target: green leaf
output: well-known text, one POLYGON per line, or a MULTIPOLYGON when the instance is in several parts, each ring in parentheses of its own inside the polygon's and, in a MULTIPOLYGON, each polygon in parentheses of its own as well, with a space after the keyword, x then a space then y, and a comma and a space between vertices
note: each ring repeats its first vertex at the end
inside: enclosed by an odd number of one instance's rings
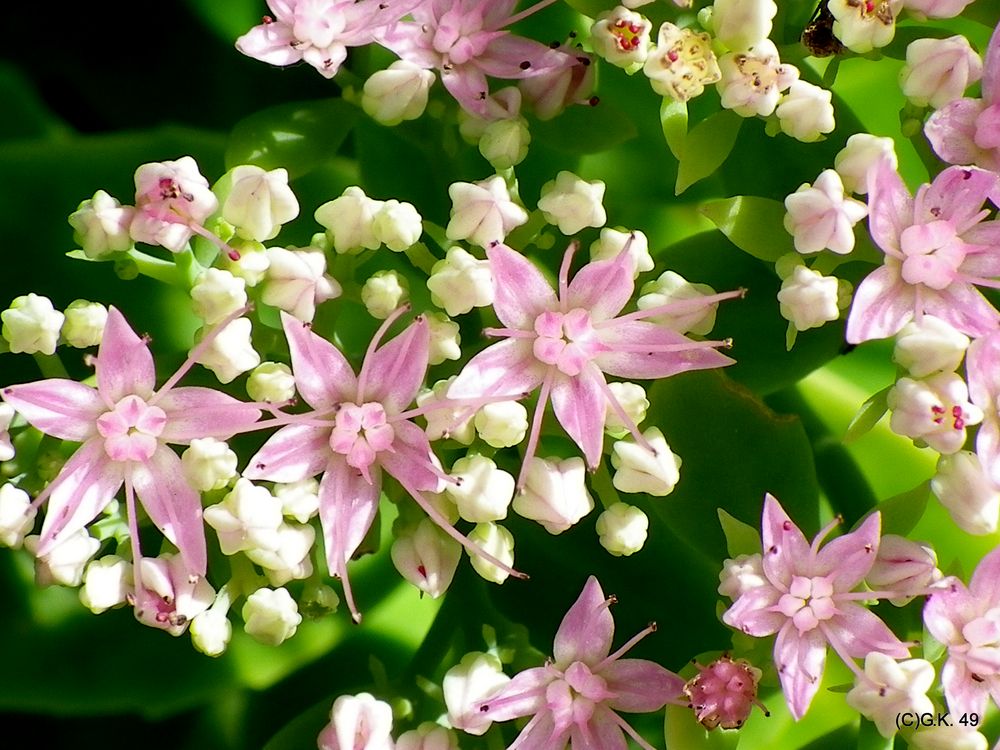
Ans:
POLYGON ((793 239, 784 228, 785 207, 780 201, 754 196, 737 196, 732 198, 710 201, 700 206, 700 212, 715 224, 732 243, 745 252, 761 260, 773 263, 782 256, 795 251, 793 239))
POLYGON ((887 395, 894 386, 890 385, 879 391, 867 399, 851 421, 843 438, 844 443, 852 442, 871 430, 888 410, 887 395))
POLYGON ((734 517, 722 508, 718 508, 719 520, 726 538, 727 548, 729 556, 734 558, 740 555, 759 553, 762 547, 761 537, 758 529, 734 517))
POLYGON ((863 718, 860 722, 857 745, 857 750, 892 750, 895 738, 894 736, 887 738, 883 737, 879 732, 875 724, 863 718))
POLYGON ((531 139, 557 151, 578 154, 590 154, 605 151, 636 137, 637 131, 630 117, 619 108, 602 101, 598 106, 592 107, 577 106, 568 108, 552 120, 531 122, 531 139))
POLYGON ((185 0, 193 13, 200 17, 203 22, 223 39, 230 42, 261 22, 261 13, 256 3, 251 3, 246 0, 185 0))
POLYGON ((688 112, 687 103, 676 100, 670 97, 664 97, 660 111, 661 126, 665 140, 672 154, 680 161, 684 152, 688 131, 688 112))
POLYGON ((741 735, 738 730, 727 730, 721 729, 707 730, 699 723, 692 710, 683 706, 667 705, 664 729, 666 748, 682 748, 686 750, 736 750, 740 743, 741 735))
POLYGON ((912 489, 879 503, 876 509, 882 513, 882 534, 888 533, 905 536, 919 523, 926 509, 930 492, 929 482, 923 482, 912 489))
POLYGON ((675 189, 675 194, 680 195, 690 186, 713 173, 726 161, 734 146, 743 123, 743 118, 727 109, 714 114, 698 124, 687 135, 683 157, 680 161, 675 189))
POLYGON ((335 156, 358 119, 358 109, 339 98, 319 101, 299 102, 281 105, 258 112, 239 122, 232 131, 226 150, 225 158, 227 169, 242 164, 252 164, 265 169, 286 168, 293 179, 308 173, 321 164, 335 156))

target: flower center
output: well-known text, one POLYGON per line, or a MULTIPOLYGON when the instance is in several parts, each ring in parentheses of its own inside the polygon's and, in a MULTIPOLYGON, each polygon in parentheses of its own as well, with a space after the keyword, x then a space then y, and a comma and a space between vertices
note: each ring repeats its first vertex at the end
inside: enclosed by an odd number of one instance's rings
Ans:
POLYGON ((98 418, 96 424, 98 433, 105 439, 105 451, 113 461, 137 461, 144 462, 150 459, 158 445, 157 439, 165 427, 167 420, 165 412, 156 406, 150 406, 139 396, 129 395, 118 402, 112 410, 105 413, 98 418))
POLYGON ((640 44, 644 29, 642 25, 622 19, 620 19, 609 26, 608 30, 616 39, 617 46, 624 52, 629 52, 637 49, 640 44))
POLYGON ((346 21, 343 10, 337 8, 341 3, 328 0, 308 0, 297 4, 294 11, 293 32, 295 39, 317 48, 324 49, 332 45, 335 40, 345 29, 346 21))
POLYGON ((441 18, 431 40, 431 47, 445 58, 444 64, 461 65, 483 54, 493 35, 482 29, 483 20, 480 14, 472 13, 459 7, 446 11, 441 18))
POLYGON ((932 421, 946 430, 950 428, 959 431, 963 430, 970 419, 970 415, 966 413, 960 405, 952 405, 950 410, 940 404, 935 404, 930 407, 932 421))
POLYGON ((578 661, 571 664, 564 672, 561 679, 553 681, 546 690, 546 702, 558 724, 560 720, 568 723, 585 724, 590 720, 596 705, 609 698, 606 681, 598 675, 593 674, 588 666, 578 661))
POLYGON ((826 577, 811 578, 796 576, 792 578, 788 593, 783 595, 776 606, 786 616, 792 618, 793 622, 800 632, 811 630, 817 626, 821 621, 830 619, 837 611, 836 605, 833 599, 833 586, 826 577))
POLYGON ((366 474, 368 469, 375 460, 377 453, 391 448, 394 438, 394 430, 388 422, 382 404, 370 401, 360 406, 352 403, 343 403, 337 414, 334 428, 331 433, 329 444, 334 452, 344 455, 348 464, 366 474))
POLYGON ((543 363, 556 366, 560 371, 570 376, 578 375, 588 361, 606 349, 597 338, 587 311, 577 308, 565 314, 551 311, 544 312, 536 318, 534 328, 538 336, 533 343, 533 351, 536 358, 543 363))
POLYGON ((894 16, 888 0, 848 0, 846 5, 856 8, 861 19, 867 22, 877 22, 887 26, 894 24, 894 16))
POLYGON ((764 59, 742 53, 736 55, 734 59, 738 70, 742 73, 745 78, 746 82, 761 93, 767 92, 777 84, 780 69, 769 59, 764 59))
POLYGON ((922 284, 933 289, 940 290, 948 287, 956 280, 959 268, 965 259, 965 244, 956 234, 954 226, 948 221, 941 220, 908 227, 901 232, 900 243, 902 252, 906 256, 902 263, 901 275, 908 284, 922 284))

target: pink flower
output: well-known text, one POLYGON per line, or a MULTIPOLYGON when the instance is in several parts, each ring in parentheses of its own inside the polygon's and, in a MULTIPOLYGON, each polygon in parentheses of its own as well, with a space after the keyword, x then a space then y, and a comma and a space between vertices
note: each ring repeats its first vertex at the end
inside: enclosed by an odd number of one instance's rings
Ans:
POLYGON ((983 221, 990 213, 982 207, 987 198, 996 202, 1000 193, 1000 176, 974 167, 949 167, 911 197, 900 177, 887 160, 880 161, 869 177, 869 230, 875 242, 885 253, 884 265, 867 276, 857 288, 847 324, 846 338, 852 344, 893 335, 912 319, 920 321, 924 313, 936 316, 956 329, 971 336, 981 336, 994 330, 1000 321, 1000 314, 973 285, 1000 287, 993 277, 1000 276, 1000 220, 983 221))
POLYGON ((969 393, 973 403, 981 409, 984 416, 976 437, 976 451, 986 473, 994 485, 1000 486, 1000 331, 995 331, 973 341, 968 350, 966 359, 969 393))
POLYGON ((542 416, 550 398, 557 419, 583 452, 589 466, 595 467, 600 459, 608 402, 641 445, 653 450, 613 395, 605 379, 605 373, 624 378, 664 378, 684 371, 720 367, 734 362, 713 348, 729 343, 719 341, 695 342, 665 327, 643 320, 672 311, 697 309, 740 294, 735 292, 684 300, 623 315, 619 314, 632 295, 634 286, 631 254, 624 250, 614 259, 588 263, 568 282, 569 269, 577 244, 572 242, 564 255, 557 293, 528 258, 498 242, 487 250, 493 276, 495 313, 506 328, 486 329, 486 333, 506 339, 480 352, 466 366, 448 389, 448 399, 520 397, 542 386, 522 466, 528 466, 538 441, 542 416))
POLYGON ((1000 171, 1000 25, 991 36, 984 58, 981 85, 982 99, 963 98, 956 99, 934 112, 925 125, 924 131, 934 150, 945 161, 952 164, 972 164, 994 171, 1000 171))
POLYGON ((853 669, 858 670, 852 659, 862 659, 873 650, 895 658, 906 658, 909 654, 909 647, 897 638, 881 620, 856 602, 885 596, 888 592, 854 591, 868 574, 876 559, 879 543, 880 513, 870 514, 857 529, 834 540, 820 549, 821 543, 840 521, 836 520, 821 531, 810 545, 775 498, 769 494, 765 497, 762 521, 763 569, 765 580, 762 584, 745 590, 723 616, 724 623, 755 637, 765 637, 777 633, 774 656, 783 690, 792 714, 797 720, 804 715, 817 691, 825 668, 827 644, 853 669))
POLYGON ((81 530, 102 512, 124 485, 135 560, 140 560, 135 502, 136 495, 152 521, 178 549, 189 572, 200 577, 206 573, 206 553, 200 494, 185 481, 180 459, 166 444, 189 444, 193 439, 209 437, 224 439, 253 428, 261 410, 215 390, 201 387, 174 387, 213 337, 207 335, 177 372, 158 390, 154 390, 155 374, 153 358, 146 341, 137 336, 117 309, 111 306, 96 360, 97 388, 66 379, 53 379, 6 387, 0 393, 33 427, 56 438, 82 443, 48 487, 35 499, 35 507, 48 498, 48 508, 37 553, 43 556, 65 538, 81 530))
POLYGON ((979 562, 968 587, 956 579, 950 588, 930 595, 924 609, 924 622, 930 633, 948 648, 948 658, 941 672, 941 678, 950 711, 955 715, 984 714, 989 696, 1000 705, 1000 548, 996 548, 979 562))
POLYGON ((643 713, 657 711, 669 702, 687 706, 683 679, 654 662, 640 659, 621 659, 643 637, 656 630, 652 624, 615 652, 610 653, 615 625, 609 608, 615 597, 606 599, 596 578, 591 575, 579 597, 564 617, 555 637, 553 659, 544 666, 522 671, 479 708, 490 721, 505 721, 519 717, 533 716, 508 750, 564 750, 568 745, 574 750, 626 750, 625 732, 645 750, 653 750, 617 712, 643 713))
POLYGON ((398 481, 435 523, 469 550, 514 575, 524 576, 497 560, 452 527, 422 493, 439 491, 440 482, 450 480, 440 467, 423 430, 411 421, 422 409, 407 410, 422 385, 428 363, 429 333, 427 320, 421 316, 391 341, 378 347, 388 328, 408 308, 402 307, 387 318, 373 339, 357 376, 343 355, 331 344, 310 330, 309 326, 282 312, 283 327, 288 340, 297 391, 314 411, 285 417, 290 423, 274 434, 248 463, 244 478, 289 483, 323 474, 319 491, 319 512, 325 540, 328 570, 342 580, 346 599, 355 620, 360 621, 345 566, 360 545, 376 517, 384 470, 398 481))

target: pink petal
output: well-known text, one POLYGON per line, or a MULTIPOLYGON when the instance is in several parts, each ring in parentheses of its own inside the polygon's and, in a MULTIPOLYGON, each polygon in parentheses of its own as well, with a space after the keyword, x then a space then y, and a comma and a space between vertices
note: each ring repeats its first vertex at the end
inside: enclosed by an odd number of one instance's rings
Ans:
POLYGON ((972 675, 965 662, 957 658, 949 658, 942 669, 941 674, 941 681, 945 694, 949 710, 954 716, 968 716, 974 713, 982 718, 987 707, 988 690, 985 683, 977 681, 972 675))
POLYGON ((114 306, 110 307, 101 343, 98 350, 96 369, 98 390, 109 406, 113 406, 127 395, 135 394, 147 400, 152 394, 155 384, 155 372, 153 358, 147 343, 136 334, 119 311, 114 306))
POLYGON ((875 561, 880 541, 880 513, 876 512, 867 516, 860 527, 829 542, 818 552, 812 575, 825 576, 832 575, 831 582, 836 592, 848 592, 857 586, 868 574, 875 561))
POLYGON ((485 76, 473 63, 469 63, 454 67, 450 70, 441 70, 440 74, 442 83, 449 92, 464 109, 482 118, 486 117, 488 113, 486 99, 489 93, 489 86, 485 76))
POLYGON ((363 400, 382 403, 387 414, 393 414, 402 411, 412 403, 423 382, 427 370, 429 353, 429 327, 425 316, 420 316, 402 332, 390 341, 377 349, 363 364, 361 380, 367 385, 363 400))
POLYGON ((131 478, 136 494, 150 518, 164 536, 178 548, 188 570, 195 575, 204 576, 207 568, 207 555, 200 494, 187 484, 179 457, 168 446, 160 445, 146 464, 132 462, 131 467, 131 478))
POLYGON ((485 51, 476 59, 475 64, 488 76, 505 79, 518 79, 532 76, 550 67, 551 50, 547 45, 507 32, 502 33, 490 41, 485 51), (529 62, 531 66, 526 68, 522 66, 522 62, 529 62))
POLYGON ((931 114, 924 127, 924 133, 934 150, 941 159, 952 164, 975 164, 986 169, 995 169, 998 165, 992 153, 979 148, 975 142, 976 120, 986 107, 986 103, 980 99, 962 98, 951 102, 931 114))
POLYGON ((923 613, 923 618, 926 628, 938 641, 947 645, 965 644, 965 638, 962 631, 966 624, 982 614, 984 610, 961 581, 954 579, 950 588, 935 592, 927 597, 923 613))
POLYGON ((984 63, 981 84, 983 99, 990 104, 1000 103, 1000 25, 993 32, 984 55, 984 63))
POLYGON ((820 686, 821 679, 825 668, 826 654, 826 642, 819 628, 800 633, 790 620, 779 632, 775 642, 774 657, 783 691, 793 719, 799 720, 806 712, 820 686))
POLYGON ((595 708, 590 720, 583 724, 576 724, 571 733, 571 744, 572 750, 628 750, 624 734, 617 722, 614 714, 607 708, 599 703, 595 708))
POLYGON ((837 605, 839 612, 827 622, 831 640, 835 637, 839 646, 852 658, 862 659, 870 652, 877 651, 898 659, 909 658, 909 648, 899 640, 880 618, 857 603, 837 601, 837 605))
POLYGON ((50 491, 46 516, 43 524, 37 554, 41 556, 47 554, 65 538, 74 534, 93 521, 115 496, 123 482, 122 465, 111 461, 105 453, 103 439, 96 438, 86 442, 71 456, 50 486, 50 491))
POLYGON ((733 604, 723 615, 723 621, 728 625, 754 637, 765 637, 775 633, 789 620, 785 615, 772 609, 783 595, 781 591, 769 585, 764 585, 747 590, 739 596, 733 604))
POLYGON ((34 427, 45 434, 65 440, 82 442, 96 434, 96 419, 109 408, 96 389, 68 379, 49 379, 26 384, 11 386, 2 389, 3 400, 10 405, 34 427))
POLYGON ((286 66, 302 60, 302 52, 292 44, 296 41, 292 31, 292 27, 280 21, 258 25, 252 28, 245 34, 238 38, 235 44, 238 51, 250 57, 273 65, 286 66))
POLYGON ((646 321, 636 320, 612 321, 598 328, 599 340, 611 350, 597 354, 594 360, 597 366, 606 373, 618 377, 633 379, 654 379, 668 377, 683 372, 721 367, 733 364, 734 360, 713 348, 697 346, 694 341, 665 327, 646 321), (649 346, 649 351, 615 351, 616 343, 634 347, 649 346), (674 351, 657 351, 658 348, 685 346, 689 345, 690 349, 674 351))
POLYGON ((357 389, 357 381, 353 369, 340 351, 329 342, 312 332, 310 325, 282 312, 283 326, 289 346, 293 371, 298 392, 307 403, 318 411, 331 410, 343 401, 354 401, 357 389))
POLYGON ((392 423, 395 436, 391 448, 378 454, 378 462, 388 473, 405 485, 417 490, 434 492, 438 490, 439 476, 433 469, 432 459, 433 455, 426 433, 414 423, 405 420, 392 423))
POLYGON ((611 319, 618 315, 631 298, 634 289, 633 264, 628 254, 623 251, 619 256, 606 260, 588 263, 580 269, 568 285, 566 303, 568 309, 580 308, 588 311, 593 321, 598 322, 611 319))
POLYGON ((603 374, 589 362, 582 372, 574 377, 562 375, 556 377, 551 393, 553 411, 558 421, 584 454, 589 467, 596 467, 600 461, 603 445, 605 420, 607 409, 607 399, 601 386, 604 381, 603 374))
POLYGON ((888 159, 881 159, 869 175, 868 198, 869 213, 868 218, 869 231, 875 242, 886 253, 900 253, 899 238, 902 231, 913 223, 913 201, 903 181, 888 159))
POLYGON ((534 390, 542 381, 548 367, 534 358, 531 340, 508 339, 489 346, 471 359, 448 389, 447 399, 474 399, 493 395, 500 396, 507 395, 518 398, 534 390))
POLYGON ((251 430, 261 414, 261 410, 214 389, 202 387, 177 387, 159 396, 154 403, 166 413, 168 420, 159 438, 165 442, 186 444, 195 439, 212 437, 223 441, 237 434, 251 430))
POLYGON ((484 706, 488 706, 488 713, 491 720, 500 722, 535 714, 546 710, 545 689, 555 678, 553 671, 545 667, 529 668, 519 673, 496 694, 484 702, 484 706))
POLYGON ((517 750, 564 750, 569 739, 569 727, 565 727, 562 731, 557 731, 553 717, 551 712, 547 711, 540 714, 526 725, 511 746, 516 746, 517 750))
POLYGON ((1000 425, 996 416, 993 412, 985 418, 976 435, 976 453, 979 458, 984 471, 995 485, 1000 486, 1000 425))
POLYGON ((575 661, 581 661, 590 666, 594 666, 609 655, 614 631, 614 622, 605 596, 598 581, 594 576, 590 575, 579 597, 565 615, 556 634, 554 644, 554 657, 556 665, 563 668, 575 661))
POLYGON ((1000 177, 991 172, 973 167, 952 166, 940 173, 931 184, 923 186, 918 192, 914 202, 914 223, 928 223, 940 220, 948 221, 960 236, 977 223, 976 219, 987 199, 996 193, 1000 184, 1000 177))
POLYGON ((328 567, 331 574, 336 574, 344 562, 349 561, 371 527, 378 509, 381 480, 381 472, 372 472, 372 484, 368 483, 357 470, 349 466, 341 456, 335 455, 330 461, 322 479, 319 492, 320 506, 319 514, 324 534, 328 567))
POLYGON ((600 676, 607 681, 609 691, 616 695, 606 702, 611 709, 632 713, 645 713, 659 710, 666 704, 682 697, 685 681, 680 676, 651 661, 639 659, 618 659, 600 671, 600 676))
POLYGON ((939 290, 922 289, 923 311, 944 320, 958 330, 963 332, 974 338, 988 334, 994 331, 1000 323, 1000 314, 972 284, 956 282, 945 289, 939 290))
POLYGON ((502 244, 486 249, 492 273, 495 296, 493 306, 497 316, 506 327, 514 329, 533 331, 536 318, 543 312, 559 310, 559 306, 554 290, 535 265, 521 254, 502 244))
POLYGON ((914 288, 903 281, 898 268, 886 265, 876 269, 863 280, 856 289, 846 328, 846 341, 854 344, 873 339, 886 338, 895 334, 913 317, 915 301, 914 288))
POLYGON ((1000 606, 1000 547, 997 547, 980 561, 971 578, 968 589, 972 596, 981 602, 987 603, 990 608, 1000 606))
POLYGON ((996 398, 1000 393, 1000 330, 971 341, 966 356, 966 369, 970 396, 975 404, 979 406, 985 411, 996 410, 996 398))
POLYGON ((801 531, 788 516, 777 499, 768 493, 765 498, 762 516, 762 529, 763 569, 767 578, 778 588, 787 591, 793 575, 808 574, 812 557, 810 546, 801 531))
POLYGON ((248 462, 243 474, 245 478, 253 480, 265 480, 286 483, 294 482, 317 475, 327 466, 332 454, 329 444, 331 428, 306 425, 291 425, 282 428, 270 437, 261 448, 248 462))

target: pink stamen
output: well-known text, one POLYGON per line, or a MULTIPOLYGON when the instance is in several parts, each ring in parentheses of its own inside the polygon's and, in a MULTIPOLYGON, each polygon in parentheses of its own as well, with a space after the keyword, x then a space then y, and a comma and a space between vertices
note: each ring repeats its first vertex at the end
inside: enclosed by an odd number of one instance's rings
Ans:
POLYGON ((603 660, 596 666, 591 668, 591 671, 597 673, 604 669, 610 663, 617 660, 630 650, 643 639, 657 630, 657 626, 654 621, 645 628, 634 636, 622 646, 603 660))
POLYGON ((725 300, 745 297, 746 293, 745 288, 732 291, 700 297, 673 301, 668 303, 643 310, 640 310, 605 321, 595 323, 595 328, 599 328, 620 323, 624 321, 639 320, 660 315, 681 312, 689 312, 725 300))
POLYGON ((555 372, 551 368, 547 371, 541 387, 530 429, 528 441, 522 461, 516 485, 516 491, 522 491, 526 479, 527 469, 534 455, 540 437, 541 423, 548 400, 555 372))
POLYGON ((508 27, 529 16, 556 2, 558 0, 541 0, 541 1, 517 14, 508 18, 503 27, 508 27))
POLYGON ((391 313, 383 322, 374 335, 366 351, 361 371, 358 378, 358 386, 355 398, 356 403, 364 403, 368 377, 368 372, 373 355, 390 327, 398 318, 410 310, 410 303, 405 303, 391 313))
POLYGON ((597 380, 600 387, 612 408, 631 434, 636 443, 646 449, 653 455, 657 455, 657 451, 649 442, 641 432, 636 424, 623 408, 604 378, 600 376, 597 380))
POLYGON ((565 252, 561 263, 558 277, 560 310, 564 314, 568 312, 567 306, 568 302, 567 296, 568 290, 568 277, 573 258, 579 247, 579 242, 575 240, 570 242, 565 252))

